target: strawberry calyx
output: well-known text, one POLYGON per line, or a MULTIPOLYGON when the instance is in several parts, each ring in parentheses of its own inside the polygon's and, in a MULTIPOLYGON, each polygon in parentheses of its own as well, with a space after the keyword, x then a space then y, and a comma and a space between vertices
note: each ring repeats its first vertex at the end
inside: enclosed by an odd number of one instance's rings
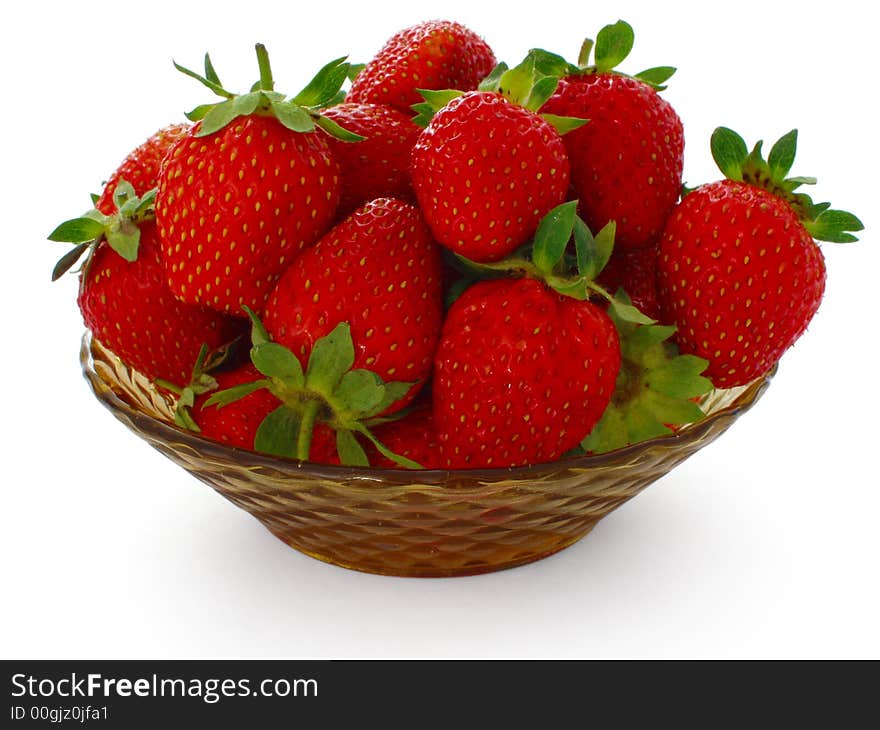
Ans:
POLYGON ((363 137, 347 130, 320 113, 321 109, 339 102, 344 98, 340 87, 350 78, 352 66, 342 56, 323 66, 302 91, 290 98, 275 90, 268 52, 263 44, 255 44, 260 76, 248 93, 239 95, 226 90, 223 86, 208 53, 205 54, 203 75, 173 62, 178 71, 197 80, 223 99, 223 101, 200 105, 185 115, 190 121, 201 123, 195 136, 204 137, 221 130, 238 117, 255 114, 273 116, 285 127, 295 132, 312 133, 318 126, 331 136, 346 142, 361 141, 363 137))
MULTIPOLYGON (((479 85, 477 91, 498 94, 536 114, 553 94, 563 73, 560 66, 542 62, 543 54, 553 55, 538 49, 530 50, 521 63, 511 69, 505 62, 499 63, 479 85)), ((411 106, 417 114, 413 121, 421 127, 426 127, 436 113, 454 99, 466 93, 455 89, 434 90, 418 89, 425 101, 411 106)), ((580 118, 541 113, 541 117, 553 126, 559 134, 563 135, 586 124, 589 120, 580 118)))
POLYGON ((404 468, 419 469, 420 465, 387 449, 373 434, 371 427, 388 421, 385 411, 409 392, 414 383, 393 381, 387 382, 370 370, 353 368, 355 353, 348 323, 341 323, 314 345, 305 368, 289 349, 272 340, 256 314, 245 308, 252 321, 252 345, 250 356, 252 363, 265 378, 212 393, 203 407, 220 407, 236 401, 257 390, 267 389, 282 403, 261 422, 255 435, 254 448, 259 452, 307 461, 316 422, 324 423, 335 430, 337 451, 342 465, 369 466, 369 460, 357 437, 363 437, 373 444, 380 453, 404 468))
MULTIPOLYGON (((652 438, 672 433, 683 425, 698 422, 706 415, 695 400, 712 391, 713 386, 710 380, 702 375, 709 364, 707 360, 691 355, 682 355, 670 339, 677 329, 673 326, 635 323, 624 318, 611 306, 609 314, 618 331, 621 347, 622 362, 611 401, 599 422, 582 441, 579 448, 585 453, 602 453, 652 438)), ((622 290, 615 295, 626 302, 630 301, 622 290)))
POLYGON ((785 200, 794 209, 807 231, 817 240, 840 243, 853 242, 859 240, 849 232, 861 231, 865 227, 856 216, 846 211, 830 209, 830 203, 814 203, 808 194, 796 191, 803 185, 813 185, 818 181, 813 177, 787 177, 795 159, 798 133, 796 129, 791 130, 774 143, 765 161, 762 150, 763 141, 759 140, 750 153, 745 142, 739 134, 727 127, 718 127, 713 132, 710 145, 713 158, 721 171, 727 179, 744 182, 767 191, 785 200))
POLYGON ((540 49, 535 49, 529 52, 541 73, 553 76, 562 77, 580 76, 611 73, 636 79, 650 86, 656 91, 661 91, 667 88, 664 84, 676 72, 676 68, 669 66, 652 67, 630 76, 619 71, 616 67, 628 57, 634 45, 634 31, 630 24, 623 20, 619 20, 614 23, 605 26, 597 33, 595 41, 588 37, 582 43, 576 64, 572 64, 559 55, 540 49))
POLYGON ((174 409, 174 419, 176 424, 190 431, 198 433, 201 429, 193 418, 190 411, 193 406, 197 396, 216 390, 219 386, 217 381, 211 373, 230 360, 240 337, 211 351, 206 343, 202 345, 195 361, 189 383, 183 387, 164 379, 158 379, 154 381, 155 385, 171 392, 178 396, 174 409))
MULTIPOLYGON (((55 242, 74 243, 75 247, 66 253, 56 264, 51 274, 54 282, 74 266, 84 254, 93 252, 104 239, 112 249, 127 261, 132 262, 137 259, 140 236, 140 224, 155 217, 155 188, 139 197, 130 183, 120 179, 112 196, 117 212, 112 215, 105 215, 94 207, 79 217, 65 221, 59 225, 49 234, 48 239, 55 242)), ((92 196, 93 205, 99 199, 92 196)), ((83 268, 88 266, 90 256, 86 261, 83 268)))
POLYGON ((638 324, 651 324, 655 321, 642 313, 627 300, 604 289, 596 280, 610 258, 614 247, 616 223, 610 220, 595 236, 577 212, 578 200, 573 200, 556 206, 541 219, 531 242, 498 262, 477 263, 456 253, 453 265, 464 270, 465 276, 459 288, 480 279, 507 276, 535 278, 542 281, 559 294, 581 300, 597 297, 606 301, 622 320, 638 324))

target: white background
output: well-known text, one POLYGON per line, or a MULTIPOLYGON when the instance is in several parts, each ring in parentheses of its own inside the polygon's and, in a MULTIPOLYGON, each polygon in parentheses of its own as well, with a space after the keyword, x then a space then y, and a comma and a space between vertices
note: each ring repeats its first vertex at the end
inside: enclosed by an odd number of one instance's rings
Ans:
POLYGON ((4 598, 0 604, 0 653, 4 658, 266 657, 880 657, 878 554, 878 342, 875 302, 880 256, 876 231, 876 40, 863 3, 554 3, 521 12, 482 1, 384 4, 367 12, 365 3, 167 2, 26 4, 3 21, 0 66, 4 96, 0 135, 4 233, 2 399, 3 459, 0 553, 4 598), (770 141, 798 126, 801 146, 793 174, 818 176, 817 197, 858 213, 868 228, 858 245, 823 245, 828 265, 827 296, 807 335, 786 356, 767 396, 726 435, 603 521, 589 537, 555 557, 522 568, 479 577, 438 580, 397 579, 361 574, 323 564, 287 548, 252 519, 131 435, 91 397, 76 362, 82 325, 75 303, 75 277, 50 285, 50 268, 65 248, 44 239, 57 222, 85 211, 89 197, 129 150, 211 94, 173 70, 170 59, 198 68, 208 49, 226 86, 243 90, 257 77, 252 44, 262 40, 272 52, 277 88, 294 94, 326 60, 347 53, 364 61, 397 29, 434 16, 458 19, 485 36, 501 58, 516 62, 529 47, 542 46, 575 57, 582 37, 623 16, 636 28, 636 47, 624 71, 669 64, 680 68, 665 94, 684 120, 687 143, 685 178, 691 184, 715 178, 707 137, 719 123, 770 141))

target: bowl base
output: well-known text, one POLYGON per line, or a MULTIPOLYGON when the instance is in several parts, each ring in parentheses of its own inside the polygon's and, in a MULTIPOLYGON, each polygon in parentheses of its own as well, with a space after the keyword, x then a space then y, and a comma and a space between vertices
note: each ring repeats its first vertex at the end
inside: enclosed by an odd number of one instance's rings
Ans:
POLYGON ((390 565, 386 554, 381 562, 368 561, 356 562, 335 555, 331 555, 306 548, 299 543, 296 538, 283 530, 266 527, 267 530, 287 546, 307 556, 338 567, 370 574, 394 577, 421 578, 448 578, 480 575, 514 568, 544 559, 553 555, 576 543, 588 534, 595 527, 595 523, 576 536, 558 536, 548 541, 543 550, 537 550, 531 544, 528 553, 510 548, 507 558, 494 554, 491 562, 483 561, 466 563, 444 567, 427 563, 421 565, 402 560, 399 566, 390 565))

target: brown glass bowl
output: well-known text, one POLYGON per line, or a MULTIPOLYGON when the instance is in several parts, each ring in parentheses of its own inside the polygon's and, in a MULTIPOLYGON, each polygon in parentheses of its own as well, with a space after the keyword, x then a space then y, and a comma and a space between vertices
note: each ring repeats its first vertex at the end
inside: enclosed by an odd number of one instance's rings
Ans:
POLYGON ((530 467, 455 471, 374 469, 321 465, 267 456, 223 445, 178 428, 172 423, 171 400, 86 333, 81 348, 82 369, 96 397, 126 426, 180 466, 261 521, 275 535, 295 549, 326 562, 366 572, 404 576, 451 576, 475 574, 516 566, 549 556, 581 539, 603 517, 719 436, 765 392, 773 373, 740 388, 713 392, 702 404, 707 418, 676 433, 601 455, 576 457, 530 467))

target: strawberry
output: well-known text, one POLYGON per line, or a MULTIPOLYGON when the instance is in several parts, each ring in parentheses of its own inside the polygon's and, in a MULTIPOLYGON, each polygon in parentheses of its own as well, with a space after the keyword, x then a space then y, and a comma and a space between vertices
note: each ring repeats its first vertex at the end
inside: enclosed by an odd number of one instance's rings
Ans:
POLYGON ((496 262, 526 242, 533 234, 540 219, 552 208, 563 201, 569 185, 569 164, 562 139, 552 125, 537 113, 494 91, 473 91, 453 98, 435 114, 413 148, 412 163, 413 186, 426 220, 437 242, 456 253, 478 262, 496 262))
POLYGON ((600 418, 611 397, 620 364, 620 350, 614 326, 603 310, 593 303, 562 296, 534 278, 487 280, 473 285, 453 305, 444 324, 435 364, 434 409, 444 465, 450 468, 469 468, 525 465, 555 460, 578 444, 600 418))
POLYGON ((363 141, 353 144, 332 138, 327 139, 333 154, 340 166, 342 187, 339 215, 346 215, 362 204, 379 197, 394 197, 406 200, 413 200, 409 171, 409 162, 412 148, 421 130, 409 117, 389 106, 370 104, 343 103, 324 110, 323 114, 346 129, 363 137, 363 141))
POLYGON ((160 172, 156 210, 169 286, 181 300, 242 316, 242 305, 260 311, 279 276, 301 250, 315 242, 332 223, 340 195, 339 169, 324 135, 315 133, 316 126, 346 139, 360 139, 319 114, 318 109, 335 97, 349 67, 340 60, 327 65, 301 93, 289 101, 275 91, 265 47, 257 46, 261 77, 254 91, 239 97, 223 89, 207 56, 205 77, 177 66, 227 100, 218 104, 199 107, 187 116, 199 123, 172 147, 160 172))
MULTIPOLYGON (((433 407, 443 467, 466 468, 519 466, 555 460, 579 444, 597 423, 611 400, 621 363, 620 343, 614 324, 603 308, 588 299, 593 288, 592 279, 608 259, 613 243, 613 223, 594 238, 575 214, 576 201, 555 207, 542 221, 535 236, 530 259, 509 258, 503 264, 505 272, 526 275, 476 282, 452 304, 443 327, 435 361, 433 407), (565 274, 565 248, 574 232, 579 274, 575 279, 565 274)), ((646 319, 630 306, 611 298, 612 309, 642 322, 646 319)), ((502 265, 493 265, 488 271, 498 273, 502 265)))
POLYGON ((193 361, 203 344, 213 349, 235 338, 242 331, 238 322, 217 312, 179 302, 166 285, 159 238, 152 214, 154 191, 139 199, 128 181, 118 178, 111 181, 113 192, 111 199, 118 208, 117 213, 109 216, 93 209, 84 217, 63 223, 50 236, 51 240, 73 242, 79 245, 60 261, 53 275, 56 279, 88 251, 88 257, 81 273, 78 303, 85 323, 97 339, 130 366, 150 378, 180 383, 187 382, 193 361))
POLYGON ((655 243, 672 208, 678 200, 682 184, 684 138, 682 123, 672 106, 657 93, 675 70, 668 67, 650 69, 632 77, 611 70, 628 55, 633 43, 633 30, 624 20, 600 30, 595 47, 595 64, 586 66, 592 41, 586 43, 577 67, 568 66, 568 75, 561 79, 555 91, 543 108, 546 113, 588 118, 590 122, 564 137, 571 166, 572 185, 580 201, 580 212, 590 227, 598 230, 611 220, 617 223, 616 246, 623 249, 638 249, 655 243))
POLYGON ((349 323, 356 353, 354 367, 370 369, 384 379, 401 379, 414 384, 406 398, 395 405, 402 408, 417 392, 429 375, 440 328, 442 306, 440 256, 418 209, 399 200, 380 198, 364 205, 328 232, 319 242, 299 256, 278 282, 266 306, 265 325, 274 340, 287 347, 302 360, 308 357, 317 339, 325 336, 341 322, 349 323))
POLYGON ((248 310, 252 323, 251 366, 242 370, 240 376, 228 380, 223 388, 199 403, 196 395, 214 389, 222 376, 215 379, 201 375, 197 361, 191 386, 181 392, 176 415, 179 424, 192 430, 204 429, 206 422, 190 415, 189 406, 199 405, 202 414, 216 407, 222 410, 232 408, 232 416, 214 415, 221 425, 219 429, 209 426, 209 435, 231 438, 234 433, 241 444, 262 453, 330 464, 370 466, 364 446, 401 466, 420 468, 419 464, 388 449, 373 433, 374 419, 403 397, 413 386, 409 382, 385 382, 372 371, 354 367, 355 350, 349 325, 341 322, 327 335, 316 341, 304 365, 292 351, 272 339, 256 314, 248 310))
POLYGON ((390 38, 378 53, 356 77, 347 96, 349 102, 384 104, 394 107, 406 114, 410 114, 412 105, 422 101, 417 89, 448 89, 475 90, 480 81, 495 67, 495 57, 490 47, 472 31, 458 23, 444 20, 434 20, 421 23, 398 32, 390 38))
MULTIPOLYGON (((416 462, 427 469, 441 468, 439 446, 433 414, 430 405, 417 408, 404 417, 378 426, 374 430, 375 435, 389 450, 416 462)), ((399 468, 399 465, 374 449, 368 449, 371 465, 380 468, 399 468)))
POLYGON ((614 307, 609 307, 609 314, 617 329, 621 348, 621 364, 611 401, 597 424, 580 443, 580 450, 586 453, 602 453, 653 438, 672 434, 683 425, 700 421, 705 415, 699 404, 700 399, 714 389, 711 381, 702 375, 708 365, 707 361, 693 355, 681 354, 673 340, 674 326, 627 321, 614 307))
POLYGON ((156 187, 161 164, 173 144, 190 129, 190 124, 180 123, 167 126, 159 130, 127 156, 105 184, 101 195, 95 204, 96 209, 106 215, 113 215, 116 210, 113 195, 120 180, 125 180, 133 187, 135 195, 142 196, 156 187))
MULTIPOLYGON (((175 416, 178 424, 198 433, 203 437, 237 448, 254 451, 259 427, 267 416, 282 405, 282 401, 265 388, 250 389, 250 385, 263 381, 263 376, 252 363, 247 363, 236 368, 211 375, 200 371, 200 363, 196 363, 192 385, 194 392, 186 399, 185 391, 179 391, 181 398, 175 416), (239 399, 222 406, 210 402, 212 391, 233 389, 244 388, 250 391, 239 399)), ((309 460, 316 463, 339 464, 333 430, 320 423, 315 429, 310 449, 309 460)))
POLYGON ((862 223, 850 213, 830 209, 827 203, 815 205, 807 195, 795 192, 801 185, 816 182, 811 178, 786 178, 795 157, 797 133, 794 129, 775 144, 765 162, 759 141, 750 155, 742 138, 727 128, 718 128, 712 136, 712 154, 727 179, 704 185, 687 194, 673 212, 660 241, 658 264, 658 296, 667 320, 678 327, 677 340, 681 350, 709 360, 707 373, 717 388, 742 385, 768 372, 804 331, 817 310, 824 292, 826 274, 823 254, 813 239, 837 242, 856 241, 848 231, 862 230, 862 223))
POLYGON ((646 248, 632 250, 616 249, 598 278, 599 283, 611 292, 615 292, 620 288, 624 289, 634 305, 649 318, 659 320, 662 316, 657 296, 656 269, 657 246, 650 246, 646 248))
POLYGON ((240 399, 223 407, 205 406, 211 395, 211 390, 223 390, 252 383, 261 379, 263 375, 249 362, 234 369, 212 375, 208 389, 198 394, 190 407, 189 413, 193 424, 188 424, 191 430, 198 431, 204 437, 238 448, 254 450, 254 441, 257 429, 265 417, 282 403, 266 389, 256 389, 240 399))

